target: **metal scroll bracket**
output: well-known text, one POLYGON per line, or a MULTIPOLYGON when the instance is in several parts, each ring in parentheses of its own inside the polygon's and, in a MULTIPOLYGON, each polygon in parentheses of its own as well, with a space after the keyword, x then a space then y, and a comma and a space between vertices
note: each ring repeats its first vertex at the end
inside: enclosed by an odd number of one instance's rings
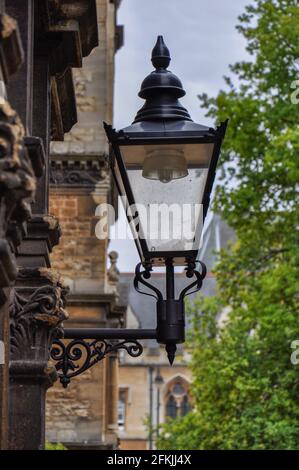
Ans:
POLYGON ((113 329, 103 328, 65 328, 63 339, 55 339, 52 344, 50 356, 55 365, 60 381, 64 388, 68 386, 72 378, 81 374, 105 358, 107 354, 123 350, 133 357, 139 357, 143 352, 143 347, 140 340, 156 339, 158 343, 164 344, 170 364, 174 361, 177 343, 183 343, 185 326, 184 315, 184 300, 185 296, 200 290, 204 278, 206 274, 206 266, 200 262, 201 272, 195 269, 196 265, 195 261, 188 261, 186 269, 186 278, 196 277, 194 281, 182 290, 179 297, 175 300, 174 283, 174 269, 172 259, 165 259, 166 269, 166 294, 165 299, 160 290, 147 281, 151 276, 152 266, 148 263, 144 264, 140 263, 136 266, 134 284, 136 291, 142 294, 151 296, 156 299, 157 329, 125 329, 117 328, 113 329), (151 293, 140 289, 140 284, 149 289, 151 293))

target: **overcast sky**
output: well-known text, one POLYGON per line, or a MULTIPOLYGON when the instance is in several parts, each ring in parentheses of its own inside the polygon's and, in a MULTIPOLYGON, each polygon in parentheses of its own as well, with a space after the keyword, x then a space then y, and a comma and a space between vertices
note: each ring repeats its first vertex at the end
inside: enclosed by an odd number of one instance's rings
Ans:
MULTIPOLYGON (((237 18, 243 11, 250 0, 122 0, 118 15, 118 24, 123 24, 125 29, 124 40, 124 45, 118 52, 116 56, 116 65, 114 125, 117 129, 127 126, 132 122, 138 109, 143 105, 143 101, 137 96, 142 80, 153 70, 151 62, 151 51, 156 41, 157 35, 162 34, 165 42, 169 49, 172 60, 169 69, 180 77, 187 95, 181 99, 182 103, 188 110, 193 120, 208 125, 213 124, 204 116, 205 111, 200 108, 197 95, 204 92, 214 97, 220 88, 225 86, 223 76, 229 73, 228 65, 246 58, 245 43, 242 37, 236 30, 237 18)), ((134 271, 138 258, 133 241, 111 241, 109 250, 117 250, 120 254, 118 265, 122 272, 134 271)), ((123 216, 119 222, 124 223, 123 216)))

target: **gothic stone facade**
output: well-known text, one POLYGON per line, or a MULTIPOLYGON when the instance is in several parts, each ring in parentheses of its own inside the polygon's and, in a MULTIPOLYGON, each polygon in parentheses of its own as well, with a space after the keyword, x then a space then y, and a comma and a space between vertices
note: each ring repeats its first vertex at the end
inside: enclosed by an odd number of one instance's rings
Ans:
MULTIPOLYGON (((0 216, 0 339, 2 357, 0 368, 0 443, 1 449, 43 449, 45 444, 45 398, 47 390, 57 378, 56 370, 49 360, 49 352, 53 339, 61 334, 62 322, 67 319, 66 304, 67 287, 51 265, 50 254, 54 246, 59 244, 61 229, 57 218, 49 213, 49 190, 50 164, 49 149, 51 140, 62 141, 65 134, 71 130, 78 119, 76 101, 80 106, 80 98, 75 96, 73 69, 82 67, 83 58, 89 56, 99 43, 98 32, 97 9, 105 17, 107 8, 115 13, 118 1, 76 0, 0 0, 0 153, 1 157, 0 176, 1 211, 0 216)), ((119 42, 120 29, 110 41, 119 42)), ((106 309, 114 315, 109 303, 105 300, 106 309)), ((107 47, 106 43, 100 42, 100 49, 107 47)), ((114 45, 109 60, 113 61, 114 45)))
MULTIPOLYGON (((59 244, 53 251, 51 258, 53 267, 63 274, 64 279, 70 290, 68 298, 69 327, 121 327, 124 309, 119 305, 117 291, 117 271, 115 267, 115 254, 111 254, 111 268, 107 270, 108 238, 100 240, 94 235, 97 222, 96 209, 100 203, 110 203, 116 205, 117 197, 106 162, 108 147, 102 125, 103 120, 113 122, 113 108, 114 56, 121 44, 122 28, 116 24, 116 4, 106 0, 97 0, 97 6, 99 35, 101 40, 90 56, 83 61, 83 68, 74 70, 75 89, 78 113, 78 122, 65 137, 63 142, 53 142, 51 146, 51 167, 50 212, 60 220, 63 234, 59 244)), ((111 355, 81 376, 73 379, 66 391, 57 383, 47 394, 47 438, 52 442, 61 442, 70 449, 88 449, 114 448, 118 445, 117 434, 118 357, 111 355)))

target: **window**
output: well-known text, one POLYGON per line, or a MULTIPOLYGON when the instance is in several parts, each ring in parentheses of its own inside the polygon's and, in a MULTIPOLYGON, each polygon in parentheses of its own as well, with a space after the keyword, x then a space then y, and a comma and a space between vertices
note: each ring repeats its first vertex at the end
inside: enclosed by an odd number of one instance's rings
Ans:
POLYGON ((166 416, 174 419, 177 415, 177 407, 176 402, 173 396, 174 395, 169 395, 166 405, 166 416))
POLYGON ((191 405, 190 404, 188 395, 186 394, 183 398, 181 406, 181 415, 182 417, 186 415, 191 409, 191 405))
POLYGON ((118 410, 118 427, 124 429, 125 425, 126 413, 126 394, 127 396, 126 390, 121 390, 119 391, 118 410))
POLYGON ((169 390, 166 396, 166 401, 165 406, 166 416, 171 418, 182 417, 186 415, 191 409, 190 400, 188 394, 188 383, 184 381, 181 378, 174 381, 172 381, 169 387, 169 390))

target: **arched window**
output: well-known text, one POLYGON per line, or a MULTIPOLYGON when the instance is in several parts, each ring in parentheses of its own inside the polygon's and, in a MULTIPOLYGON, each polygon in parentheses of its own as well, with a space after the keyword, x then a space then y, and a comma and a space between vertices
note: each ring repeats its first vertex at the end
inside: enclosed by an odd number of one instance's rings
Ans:
POLYGON ((165 411, 166 417, 172 418, 181 417, 185 416, 191 409, 190 399, 188 395, 188 384, 185 380, 180 377, 177 377, 169 383, 168 388, 165 399, 165 411))
POLYGON ((177 407, 175 399, 171 393, 168 397, 166 404, 166 416, 174 419, 177 415, 177 407))
POLYGON ((182 417, 186 415, 191 409, 191 407, 188 395, 186 394, 183 398, 181 405, 181 415, 182 417))

